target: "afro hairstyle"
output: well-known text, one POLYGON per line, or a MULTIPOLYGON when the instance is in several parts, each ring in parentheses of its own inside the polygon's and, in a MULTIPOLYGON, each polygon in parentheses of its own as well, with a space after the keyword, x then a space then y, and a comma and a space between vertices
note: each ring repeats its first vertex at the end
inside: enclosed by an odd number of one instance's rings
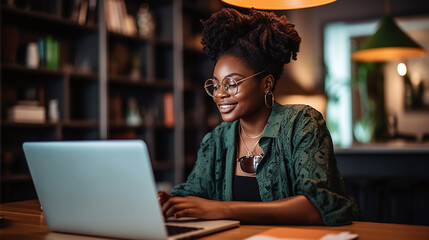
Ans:
POLYGON ((202 21, 203 28, 202 37, 203 52, 209 56, 212 60, 216 61, 223 55, 232 55, 243 60, 253 69, 258 72, 264 70, 267 74, 272 74, 275 81, 280 77, 283 72, 283 65, 289 63, 292 59, 296 60, 301 39, 295 29, 295 25, 284 16, 278 16, 272 12, 267 12, 250 9, 248 14, 241 13, 234 9, 230 8, 225 8, 213 14, 209 19, 202 21))

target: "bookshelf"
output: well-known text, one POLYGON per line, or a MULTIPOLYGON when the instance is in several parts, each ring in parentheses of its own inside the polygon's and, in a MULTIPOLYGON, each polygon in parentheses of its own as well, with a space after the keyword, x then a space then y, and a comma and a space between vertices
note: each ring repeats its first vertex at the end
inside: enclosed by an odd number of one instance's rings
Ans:
POLYGON ((211 75, 213 64, 201 51, 198 40, 201 29, 199 19, 208 17, 220 6, 216 1, 196 0, 189 1, 173 0, 94 0, 41 0, 37 5, 30 1, 17 1, 13 7, 4 2, 0 5, 2 26, 2 52, 0 64, 1 74, 1 116, 0 181, 1 189, 0 202, 6 202, 34 198, 35 194, 22 149, 22 142, 28 141, 96 140, 103 139, 143 139, 148 145, 156 180, 166 187, 182 182, 194 164, 199 144, 205 133, 221 121, 215 106, 202 88, 203 81, 211 75), (39 122, 11 119, 8 115, 9 110, 23 100, 35 103, 45 109, 44 120, 39 122), (148 6, 155 23, 153 33, 144 35, 139 32, 137 16, 143 5, 148 6), (32 66, 27 57, 30 43, 36 43, 40 50, 45 43, 45 55, 49 46, 51 59, 41 55, 37 66, 32 66), (114 28, 107 12, 113 1, 126 19, 130 15, 136 22, 130 25, 125 20, 114 28), (53 99, 57 117, 53 116, 50 107, 53 99), (46 43, 54 41, 53 47, 46 43), (80 17, 84 12, 85 18, 80 17))
MULTIPOLYGON (((88 117, 83 109, 87 104, 82 101, 76 101, 79 96, 97 94, 98 84, 98 58, 93 57, 99 53, 85 49, 85 44, 93 44, 98 38, 98 25, 81 25, 70 19, 69 14, 58 7, 57 2, 50 2, 55 5, 55 9, 49 9, 44 6, 24 6, 18 5, 11 7, 2 2, 1 9, 2 25, 1 38, 2 52, 0 65, 1 75, 1 146, 0 150, 1 166, 0 178, 1 190, 0 201, 4 202, 34 198, 35 193, 28 169, 22 150, 22 142, 27 141, 47 141, 89 139, 99 139, 98 115, 93 114, 88 117), (35 103, 46 111, 40 112, 43 119, 39 121, 29 120, 27 115, 15 118, 9 117, 10 109, 14 106, 20 105, 23 101, 35 103), (36 53, 37 66, 31 65, 27 59, 30 43, 37 44, 38 48, 47 50, 36 53), (49 111, 50 103, 52 112, 49 111)), ((98 101, 94 103, 86 111, 97 110, 98 101)), ((43 5, 48 1, 39 1, 43 5)))

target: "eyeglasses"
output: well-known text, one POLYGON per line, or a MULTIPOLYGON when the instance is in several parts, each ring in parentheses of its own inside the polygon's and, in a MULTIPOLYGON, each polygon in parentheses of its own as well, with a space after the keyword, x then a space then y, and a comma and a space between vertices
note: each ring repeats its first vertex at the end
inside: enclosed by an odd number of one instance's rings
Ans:
POLYGON ((261 155, 252 155, 248 156, 244 156, 236 160, 240 163, 240 167, 243 172, 249 174, 256 174, 256 170, 259 163, 262 159, 263 156, 261 155))
POLYGON ((261 71, 250 76, 239 80, 237 81, 232 77, 228 77, 224 78, 220 84, 217 80, 213 79, 209 79, 205 81, 204 87, 208 95, 212 97, 215 97, 218 93, 221 85, 225 91, 228 95, 233 96, 237 94, 238 92, 238 84, 246 80, 256 76, 265 71, 261 71))

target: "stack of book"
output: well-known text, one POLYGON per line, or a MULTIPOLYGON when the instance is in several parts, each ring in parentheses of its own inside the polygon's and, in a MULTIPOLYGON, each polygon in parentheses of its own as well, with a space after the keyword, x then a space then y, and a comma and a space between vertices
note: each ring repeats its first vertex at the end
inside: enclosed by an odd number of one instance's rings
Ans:
POLYGON ((8 119, 13 122, 26 123, 44 123, 46 120, 46 116, 45 109, 44 107, 39 105, 40 104, 36 101, 19 101, 18 104, 8 109, 8 119))
POLYGON ((105 8, 106 22, 108 30, 114 32, 126 35, 132 36, 137 34, 137 29, 136 22, 135 18, 127 13, 126 5, 124 0, 106 0, 105 4, 106 4, 105 8))

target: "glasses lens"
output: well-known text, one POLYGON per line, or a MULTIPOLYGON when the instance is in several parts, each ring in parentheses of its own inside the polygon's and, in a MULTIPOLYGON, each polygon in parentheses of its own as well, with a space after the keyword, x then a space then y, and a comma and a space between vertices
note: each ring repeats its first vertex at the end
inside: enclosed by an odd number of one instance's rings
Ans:
POLYGON ((257 167, 262 157, 261 155, 252 156, 254 155, 250 156, 244 156, 238 159, 238 160, 240 163, 240 167, 243 172, 251 174, 255 174, 256 172, 257 167))
POLYGON ((222 83, 225 90, 229 95, 233 96, 237 93, 238 89, 237 82, 236 83, 235 79, 228 77, 229 78, 225 78, 222 83))
POLYGON ((208 94, 209 95, 213 97, 214 96, 215 96, 219 88, 219 84, 215 81, 211 79, 208 79, 205 83, 204 87, 205 89, 208 94))

